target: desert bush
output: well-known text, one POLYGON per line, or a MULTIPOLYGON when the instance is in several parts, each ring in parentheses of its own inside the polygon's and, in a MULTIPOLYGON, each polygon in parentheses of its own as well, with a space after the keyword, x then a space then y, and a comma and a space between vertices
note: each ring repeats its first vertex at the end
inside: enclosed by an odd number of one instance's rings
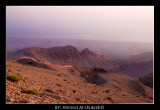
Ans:
POLYGON ((59 74, 57 74, 57 76, 62 76, 59 74))
POLYGON ((9 74, 8 76, 7 74, 7 79, 14 82, 17 82, 22 80, 21 77, 20 77, 17 75, 9 74))
POLYGON ((104 91, 107 93, 108 93, 111 91, 109 90, 104 91))
POLYGON ((107 97, 108 100, 112 100, 112 98, 111 97, 107 97))
POLYGON ((65 78, 64 81, 67 81, 65 78))
POLYGON ((75 91, 77 90, 73 90, 73 93, 77 92, 75 91))
POLYGON ((110 96, 106 98, 111 101, 113 104, 113 101, 111 97, 110 96))
POLYGON ((80 98, 76 97, 75 99, 78 101, 80 101, 80 98))
POLYGON ((56 84, 58 87, 62 87, 62 85, 57 83, 56 84))
POLYGON ((36 95, 38 94, 38 91, 34 89, 26 89, 28 90, 23 90, 20 92, 24 93, 36 95))

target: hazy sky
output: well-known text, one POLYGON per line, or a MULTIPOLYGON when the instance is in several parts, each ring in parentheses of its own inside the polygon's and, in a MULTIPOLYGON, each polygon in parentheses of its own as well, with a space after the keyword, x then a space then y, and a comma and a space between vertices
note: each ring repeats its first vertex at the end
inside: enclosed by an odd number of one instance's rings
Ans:
POLYGON ((6 6, 6 29, 7 37, 54 37, 63 38, 86 39, 103 40, 118 41, 136 41, 149 42, 153 42, 154 36, 154 6, 6 6))

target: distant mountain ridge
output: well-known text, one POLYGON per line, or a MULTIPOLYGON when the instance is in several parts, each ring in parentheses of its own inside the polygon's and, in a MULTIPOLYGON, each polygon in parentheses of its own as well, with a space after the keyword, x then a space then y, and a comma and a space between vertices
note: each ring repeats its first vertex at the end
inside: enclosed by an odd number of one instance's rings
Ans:
POLYGON ((117 65, 117 68, 116 66, 110 71, 112 72, 116 72, 121 73, 134 77, 143 77, 147 75, 148 73, 152 73, 153 71, 153 53, 151 52, 144 52, 144 53, 137 55, 130 56, 128 59, 128 63, 124 63, 120 65, 117 65))
POLYGON ((63 46, 47 48, 33 47, 29 47, 21 49, 15 52, 11 52, 7 53, 7 57, 9 58, 16 59, 22 57, 29 57, 33 58, 38 61, 43 62, 47 62, 58 65, 76 65, 90 67, 96 67, 105 69, 109 72, 116 72, 126 74, 130 76, 138 77, 142 77, 148 74, 149 73, 153 72, 153 53, 151 52, 146 52, 139 55, 135 55, 127 58, 121 59, 123 58, 116 58, 115 56, 111 57, 112 56, 107 56, 99 55, 91 51, 87 48, 85 48, 81 51, 78 50, 78 49, 71 45, 66 45, 68 46, 63 46))
POLYGON ((60 47, 54 47, 46 49, 47 48, 32 47, 24 48, 12 53, 8 53, 7 57, 14 59, 21 57, 28 56, 26 57, 31 57, 37 60, 38 61, 45 62, 49 62, 55 64, 64 65, 69 64, 74 65, 91 66, 99 67, 103 67, 105 68, 108 64, 109 66, 109 62, 107 62, 107 57, 101 56, 95 53, 90 51, 90 50, 86 48, 80 52, 74 47, 70 45, 66 45, 68 46, 60 47))
POLYGON ((125 57, 129 55, 136 55, 140 54, 144 52, 153 52, 153 43, 151 42, 122 42, 110 41, 92 40, 88 40, 72 39, 68 39, 62 38, 64 39, 56 38, 17 38, 6 37, 6 44, 7 42, 6 48, 7 52, 12 51, 12 52, 21 49, 32 46, 35 47, 40 47, 44 48, 57 47, 62 46, 71 45, 75 47, 80 51, 81 51, 85 48, 87 48, 91 51, 96 53, 100 55, 108 55, 112 56, 125 57))

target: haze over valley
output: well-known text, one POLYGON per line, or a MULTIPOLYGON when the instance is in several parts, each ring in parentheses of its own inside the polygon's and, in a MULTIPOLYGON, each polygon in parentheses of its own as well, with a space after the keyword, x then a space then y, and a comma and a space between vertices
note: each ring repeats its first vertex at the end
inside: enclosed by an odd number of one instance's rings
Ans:
POLYGON ((153 83, 154 75, 154 54, 153 23, 153 6, 129 6, 125 7, 121 6, 120 7, 114 6, 91 6, 93 7, 85 6, 72 6, 74 7, 67 6, 43 6, 34 7, 36 6, 25 7, 7 6, 6 11, 6 90, 6 103, 9 104, 19 103, 40 104, 74 103, 72 104, 81 103, 131 103, 153 103, 154 98, 153 93, 154 87, 153 83))
POLYGON ((103 41, 87 40, 65 39, 58 39, 53 38, 47 39, 43 38, 36 39, 26 38, 22 40, 21 38, 8 38, 7 41, 8 58, 14 58, 22 56, 27 56, 32 57, 40 61, 46 61, 55 64, 63 65, 66 64, 97 67, 101 67, 111 72, 117 72, 126 74, 137 77, 145 75, 153 71, 153 43, 129 42, 119 42, 103 41), (58 57, 56 57, 55 53, 56 51, 58 55, 58 57), (87 55, 91 53, 91 56, 87 56, 87 55), (67 44, 71 44, 68 47, 67 44), (52 55, 48 54, 52 52, 52 55), (61 56, 63 57, 59 58, 57 58, 61 56), (82 54, 85 53, 84 55, 82 54))

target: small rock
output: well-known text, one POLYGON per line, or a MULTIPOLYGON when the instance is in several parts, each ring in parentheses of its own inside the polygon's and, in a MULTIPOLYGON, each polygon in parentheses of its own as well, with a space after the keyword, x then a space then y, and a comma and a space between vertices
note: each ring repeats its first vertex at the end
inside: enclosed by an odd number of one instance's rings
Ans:
POLYGON ((20 102, 25 103, 29 103, 30 101, 26 99, 22 99, 22 101, 20 102))
POLYGON ((11 99, 9 98, 6 99, 7 102, 11 102, 11 99))
POLYGON ((48 96, 52 96, 52 93, 48 93, 47 91, 46 95, 48 96))
POLYGON ((53 93, 53 90, 51 89, 46 89, 46 93, 47 92, 53 93))
POLYGON ((20 95, 20 91, 19 92, 18 90, 17 95, 20 95))

